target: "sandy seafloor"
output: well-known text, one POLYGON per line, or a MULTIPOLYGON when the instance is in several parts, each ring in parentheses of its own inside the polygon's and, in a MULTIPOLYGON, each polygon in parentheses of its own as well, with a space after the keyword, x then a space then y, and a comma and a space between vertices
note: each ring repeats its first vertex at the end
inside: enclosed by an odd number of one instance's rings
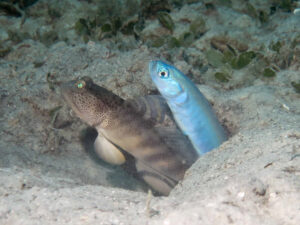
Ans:
MULTIPOLYGON (((289 43, 300 34, 300 16, 280 11, 271 16, 268 23, 262 25, 255 19, 237 10, 238 6, 232 7, 216 6, 214 13, 203 13, 209 30, 191 45, 174 49, 154 48, 138 42, 133 49, 122 51, 112 47, 114 43, 108 40, 83 43, 67 26, 65 35, 72 39, 71 44, 60 41, 47 46, 37 40, 27 39, 15 44, 10 43, 11 51, 0 59, 0 124, 0 224, 162 224, 166 225, 179 224, 300 224, 300 96, 290 82, 300 82, 300 47, 299 43, 290 48, 289 43), (168 59, 185 73, 191 75, 201 90, 213 104, 220 119, 232 133, 231 138, 215 150, 201 157, 187 172, 184 180, 166 197, 149 197, 138 180, 125 173, 121 168, 108 165, 95 157, 81 141, 87 126, 74 116, 61 98, 56 82, 67 81, 80 76, 91 76, 96 83, 105 87, 124 98, 129 98, 155 92, 148 71, 148 61, 155 58, 168 59), (252 62, 246 67, 233 73, 229 83, 222 84, 214 79, 213 75, 215 71, 203 57, 203 51, 210 48, 210 38, 225 33, 232 38, 246 43, 250 49, 258 51, 259 46, 267 46, 273 41, 284 40, 284 45, 277 56, 271 50, 261 50, 277 69, 275 77, 269 78, 252 74, 257 62, 252 62), (209 70, 199 70, 186 59, 199 56, 209 70), (291 51, 293 57, 284 66, 281 62, 291 51), (54 88, 50 89, 46 77, 49 72, 54 88), (60 110, 53 114, 53 108, 63 106, 60 110)), ((174 34, 180 33, 184 26, 182 18, 194 18, 205 9, 201 2, 173 10, 170 14, 175 22, 174 34)), ((17 30, 22 19, 0 15, 2 41, 7 39, 7 30, 17 30)), ((86 1, 60 1, 67 6, 63 18, 74 23, 81 13, 74 14, 86 1)), ((50 25, 42 19, 28 17, 22 28, 28 31, 40 28, 47 29, 50 25)), ((159 27, 157 20, 147 20, 145 32, 168 32, 159 27)), ((56 28, 63 30, 64 22, 56 21, 56 28)), ((39 1, 33 8, 47 1, 39 1)))

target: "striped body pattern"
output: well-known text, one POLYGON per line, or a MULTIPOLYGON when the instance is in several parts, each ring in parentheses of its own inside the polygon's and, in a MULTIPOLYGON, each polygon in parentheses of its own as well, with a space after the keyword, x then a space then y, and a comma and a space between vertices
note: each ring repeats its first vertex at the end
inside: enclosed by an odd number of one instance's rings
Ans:
POLYGON ((88 124, 96 128, 98 132, 98 136, 95 142, 95 150, 101 158, 110 163, 115 164, 123 164, 125 159, 123 153, 126 152, 135 158, 137 172, 153 189, 164 195, 168 195, 170 191, 183 177, 185 172, 195 160, 197 156, 188 140, 177 128, 175 123, 172 124, 172 117, 167 105, 161 97, 148 96, 132 100, 126 101, 109 91, 97 85, 88 77, 66 83, 61 87, 61 91, 64 98, 71 107, 75 111, 76 115, 88 124), (185 148, 187 147, 192 149, 186 154, 185 148), (174 142, 172 142, 173 138, 177 138, 178 145, 174 142))
POLYGON ((176 68, 162 61, 159 60, 155 61, 150 61, 149 66, 150 74, 153 81, 161 94, 166 100, 178 125, 185 135, 187 135, 200 156, 216 148, 227 139, 227 134, 219 122, 211 106, 203 94, 199 90, 193 82, 180 71, 176 68))

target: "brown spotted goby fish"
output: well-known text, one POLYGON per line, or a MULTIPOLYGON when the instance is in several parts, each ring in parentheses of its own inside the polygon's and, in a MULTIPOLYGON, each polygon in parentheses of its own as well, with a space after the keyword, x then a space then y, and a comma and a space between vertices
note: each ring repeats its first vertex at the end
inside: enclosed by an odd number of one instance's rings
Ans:
POLYGON ((185 172, 197 158, 197 156, 191 144, 187 142, 188 139, 177 130, 174 132, 174 127, 166 127, 158 126, 159 122, 156 117, 162 113, 149 113, 149 110, 145 110, 145 103, 149 102, 153 102, 151 97, 147 97, 134 100, 125 100, 104 88, 97 85, 88 76, 83 78, 65 83, 61 86, 61 91, 64 98, 79 118, 97 130, 98 134, 94 144, 95 150, 102 159, 112 164, 116 164, 121 165, 127 160, 123 153, 124 151, 134 157, 137 171, 146 182, 156 191, 164 195, 168 195, 171 190, 183 177, 185 172), (155 116, 150 114, 156 114, 155 116))

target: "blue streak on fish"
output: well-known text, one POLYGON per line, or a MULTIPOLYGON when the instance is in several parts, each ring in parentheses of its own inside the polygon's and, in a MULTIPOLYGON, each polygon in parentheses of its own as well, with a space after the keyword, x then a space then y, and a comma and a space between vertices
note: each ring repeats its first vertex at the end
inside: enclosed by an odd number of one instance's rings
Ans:
POLYGON ((205 97, 191 80, 175 67, 159 60, 154 60, 149 63, 150 76, 161 94, 166 100, 178 125, 184 134, 186 134, 189 138, 199 155, 202 155, 216 148, 228 139, 227 134, 219 122, 210 104, 205 97))

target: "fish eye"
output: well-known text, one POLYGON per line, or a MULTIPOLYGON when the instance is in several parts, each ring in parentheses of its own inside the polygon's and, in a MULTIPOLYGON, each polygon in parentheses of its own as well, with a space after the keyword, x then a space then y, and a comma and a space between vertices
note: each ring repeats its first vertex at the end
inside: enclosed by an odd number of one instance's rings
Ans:
POLYGON ((80 89, 84 88, 86 86, 86 82, 83 80, 81 80, 76 83, 76 87, 80 89))
POLYGON ((168 70, 164 69, 162 69, 159 71, 158 72, 159 77, 164 78, 168 78, 169 77, 169 73, 168 70))

